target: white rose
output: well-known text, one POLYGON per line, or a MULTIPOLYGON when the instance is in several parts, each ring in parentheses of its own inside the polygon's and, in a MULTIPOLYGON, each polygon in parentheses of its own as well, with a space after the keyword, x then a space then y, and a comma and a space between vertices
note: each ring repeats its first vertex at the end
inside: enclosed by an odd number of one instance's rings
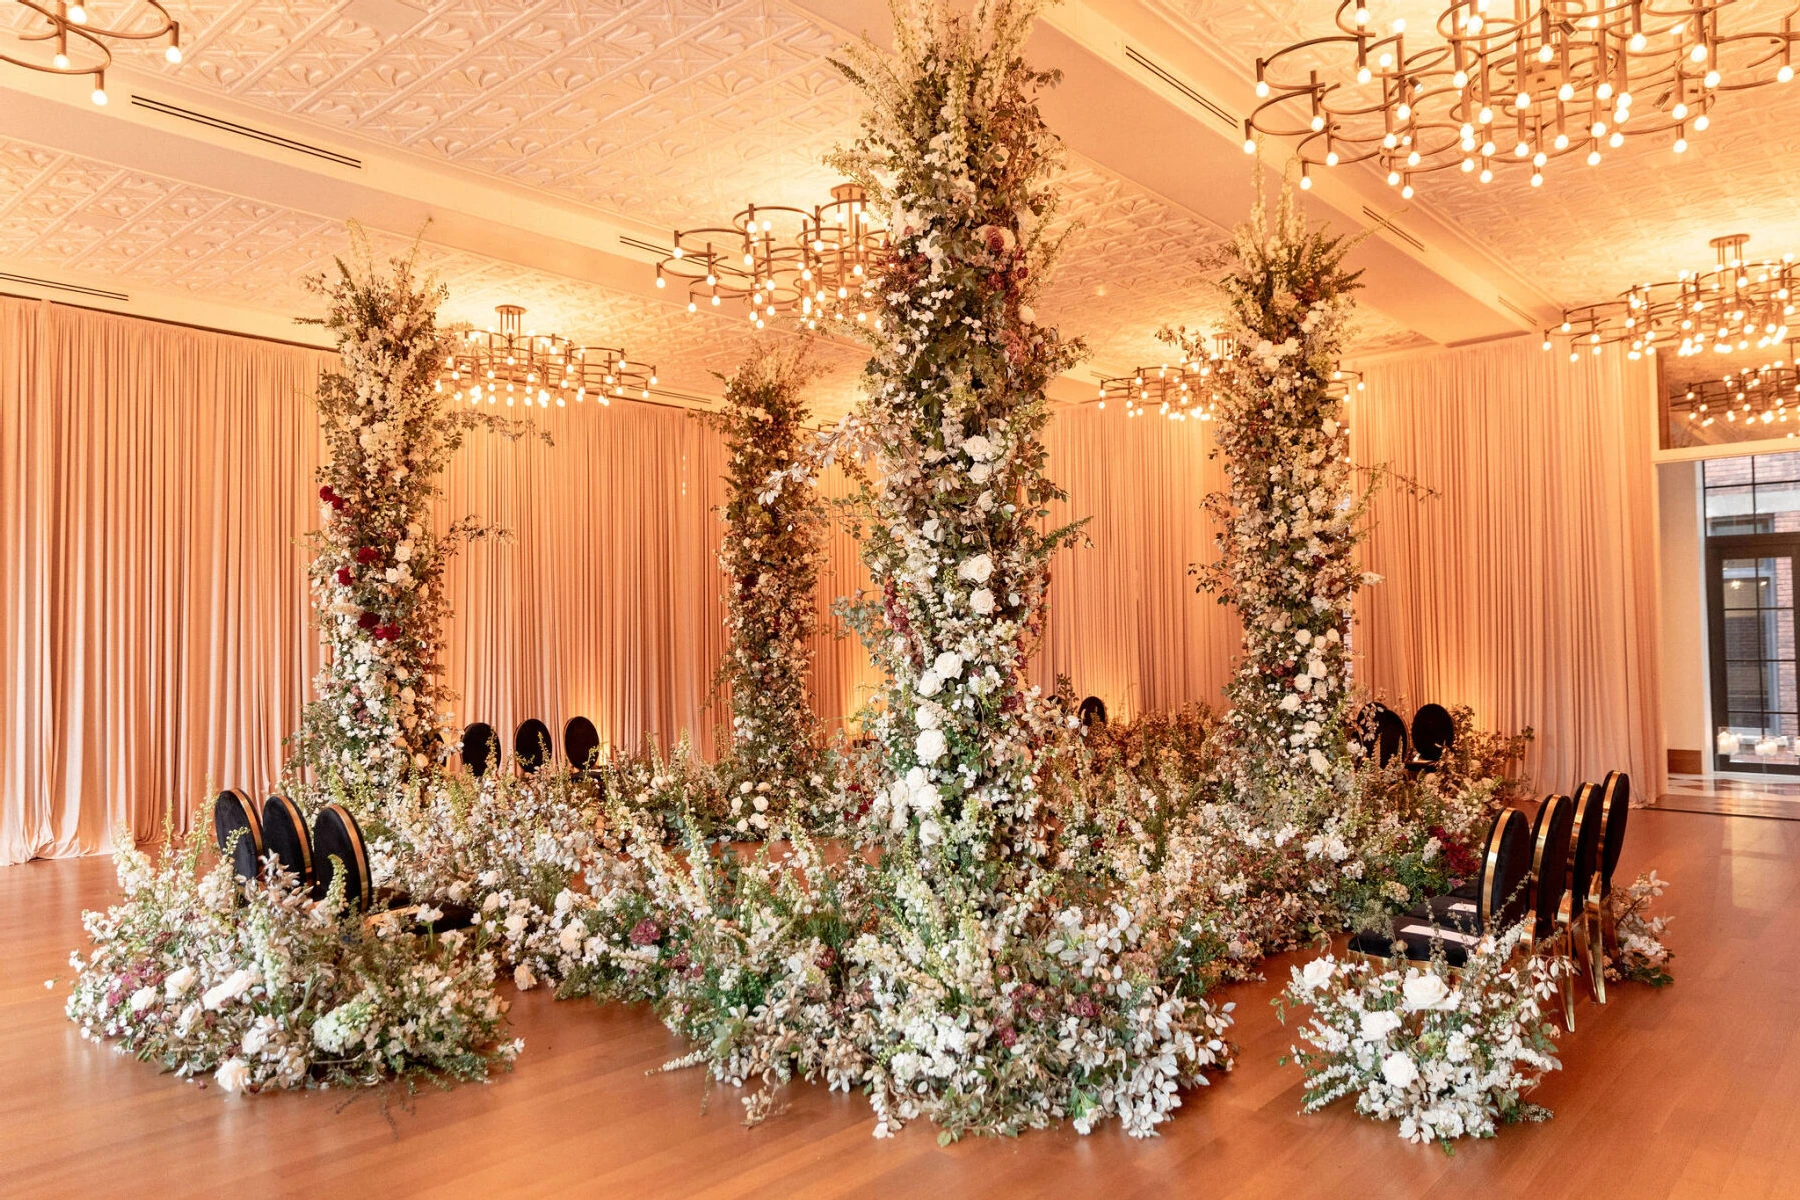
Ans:
POLYGON ((522 963, 515 968, 514 977, 515 986, 520 990, 529 990, 536 986, 537 980, 529 965, 522 963))
POLYGON ((1361 1015, 1359 1037, 1363 1041, 1376 1042, 1384 1040, 1387 1035, 1400 1028, 1402 1023, 1399 1014, 1391 1010, 1366 1011, 1361 1015))
POLYGON ((501 895, 497 893, 491 893, 484 899, 481 907, 483 912, 493 912, 502 906, 505 902, 501 895))
POLYGON ((1298 693, 1288 692, 1282 699, 1279 706, 1283 711, 1291 713, 1296 711, 1301 703, 1301 698, 1298 693))
POLYGON ((1450 990, 1444 979, 1434 972, 1409 971, 1403 983, 1404 1006, 1410 1011, 1444 1010, 1452 1007, 1453 1003, 1450 990))
POLYGON ((988 588, 980 588, 970 595, 970 607, 975 614, 985 616, 994 612, 996 605, 994 594, 988 588))
POLYGON ((573 954, 579 949, 584 938, 584 927, 578 924, 571 924, 564 927, 559 936, 559 945, 564 952, 573 954))
POLYGON ((928 818, 921 822, 919 833, 921 846, 929 847, 936 844, 942 840, 942 828, 935 819, 928 818))
POLYGON ((946 680, 959 678, 963 672, 964 662, 960 656, 952 652, 944 652, 937 656, 931 668, 941 679, 946 680))
POLYGON ((1020 320, 1025 324, 1033 326, 1036 322, 1034 310, 1028 305, 1020 305, 1018 311, 1020 320))
POLYGON ((985 436, 975 435, 965 440, 962 449, 972 460, 983 461, 991 457, 993 450, 992 444, 985 436))
POLYGON ((143 987, 138 989, 131 995, 129 1003, 131 1013, 140 1013, 157 999, 158 993, 154 987, 143 987))
POLYGON ((993 563, 991 557, 984 553, 964 561, 957 567, 957 575, 964 580, 979 584, 986 583, 993 571, 993 563))
POLYGON ((916 691, 920 694, 926 696, 932 696, 938 693, 942 686, 942 679, 932 670, 927 670, 920 677, 916 685, 916 691))
POLYGON ((165 994, 168 999, 173 1000, 186 993, 194 984, 197 972, 190 966, 185 966, 170 974, 164 981, 165 994))
POLYGON ((205 993, 202 998, 203 1007, 210 1011, 216 1011, 225 1004, 239 997, 253 985, 256 980, 255 972, 248 969, 239 969, 226 979, 205 993))
POLYGON ((926 704, 920 706, 915 712, 915 722, 921 730, 940 728, 942 723, 942 710, 934 704, 926 704))
POLYGON ((1412 1058, 1403 1052, 1395 1052, 1384 1059, 1382 1065, 1382 1073, 1388 1084, 1397 1089, 1407 1089, 1418 1079, 1417 1067, 1412 1058))
POLYGON ((1302 646, 1308 645, 1312 640, 1313 635, 1310 630, 1303 628, 1295 631, 1295 639, 1298 644, 1302 646))
POLYGON ((947 743, 943 733, 936 729, 927 729, 920 732, 915 742, 915 752, 921 763, 933 764, 943 757, 947 750, 947 743))
POLYGON ((1329 958, 1319 958, 1310 961, 1301 969, 1300 982, 1306 991, 1311 992, 1328 983, 1333 976, 1335 963, 1329 958))
POLYGON ((978 485, 985 484, 992 475, 992 467, 986 463, 976 463, 970 467, 968 474, 971 481, 978 485))
POLYGON ((225 1060, 214 1074, 214 1082, 226 1093, 239 1093, 249 1084, 251 1074, 249 1066, 242 1058, 234 1057, 225 1060))
POLYGON ((527 927, 527 919, 523 913, 510 913, 503 924, 507 932, 514 936, 522 935, 527 927))

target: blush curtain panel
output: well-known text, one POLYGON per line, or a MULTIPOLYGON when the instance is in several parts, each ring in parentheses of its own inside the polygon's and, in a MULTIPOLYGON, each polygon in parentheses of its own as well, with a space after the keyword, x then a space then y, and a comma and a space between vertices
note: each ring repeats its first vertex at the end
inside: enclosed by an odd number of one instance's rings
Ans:
POLYGON ((1365 563, 1386 580, 1362 594, 1355 646, 1360 679, 1407 716, 1419 702, 1467 703, 1487 728, 1537 730, 1528 765, 1541 790, 1567 791, 1614 768, 1630 771, 1639 796, 1655 797, 1666 783, 1660 715, 1657 526, 1652 459, 1658 414, 1654 368, 1648 360, 1632 363, 1614 347, 1571 364, 1566 354, 1544 352, 1534 339, 1519 338, 1460 350, 1419 354, 1371 364, 1350 417, 1356 461, 1385 464, 1439 494, 1418 502, 1391 486, 1377 497, 1365 563))
MULTIPOLYGON (((317 522, 315 379, 334 357, 317 351, 44 303, 0 297, 0 863, 108 850, 123 830, 151 838, 169 804, 181 828, 193 821, 208 785, 271 787, 319 663, 304 584, 305 532, 317 522)), ((1650 463, 1654 415, 1648 371, 1606 356, 1573 368, 1512 342, 1375 364, 1351 417, 1359 462, 1385 462, 1442 494, 1419 504, 1392 490, 1378 499, 1368 565, 1388 578, 1365 596, 1355 640, 1359 677, 1401 709, 1425 700, 1470 704, 1488 726, 1538 728, 1532 765, 1546 789, 1626 765, 1647 793, 1661 778, 1650 463)), ((712 690, 724 636, 718 553, 724 452, 717 434, 682 410, 632 403, 536 411, 555 445, 472 433, 448 474, 442 516, 471 514, 512 534, 468 547, 449 573, 448 671, 459 724, 481 718, 509 735, 519 719, 590 716, 611 746, 670 745, 685 732, 707 754, 728 712, 712 690)), ((1087 518, 1085 541, 1058 554, 1033 680, 1048 689, 1060 675, 1122 719, 1195 701, 1218 705, 1239 637, 1233 614, 1196 590, 1187 568, 1216 554, 1201 497, 1224 482, 1207 426, 1088 407, 1058 411, 1046 434, 1052 476, 1070 493, 1051 523, 1087 518)), ((832 601, 868 585, 852 536, 833 526, 819 583, 814 705, 837 729, 881 681, 856 639, 838 634, 832 601)), ((845 496, 851 484, 835 470, 821 482, 826 497, 845 496)))

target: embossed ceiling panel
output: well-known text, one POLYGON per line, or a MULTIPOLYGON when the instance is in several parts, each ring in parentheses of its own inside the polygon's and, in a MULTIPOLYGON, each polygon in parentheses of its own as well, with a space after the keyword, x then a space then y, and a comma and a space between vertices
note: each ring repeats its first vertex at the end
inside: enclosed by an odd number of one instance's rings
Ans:
MULTIPOLYGON (((1752 234, 1751 253, 1774 255, 1800 250, 1800 119, 1800 81, 1725 96, 1714 109, 1711 129, 1691 136, 1686 154, 1672 153, 1673 135, 1630 139, 1593 168, 1571 157, 1550 164, 1542 188, 1532 188, 1526 172, 1503 171, 1487 186, 1455 171, 1416 178, 1417 202, 1458 225, 1502 261, 1536 280, 1563 303, 1573 305, 1607 297, 1643 281, 1673 277, 1681 269, 1712 264, 1708 238, 1735 231, 1752 234)), ((1300 0, 1144 0, 1205 47, 1250 71, 1256 56, 1332 29, 1335 4, 1300 0)), ((1431 29, 1444 4, 1404 0, 1370 0, 1372 18, 1385 29, 1396 15, 1407 18, 1409 31, 1431 29)), ((1731 6, 1729 28, 1776 27, 1792 0, 1739 0, 1731 6)))
POLYGON ((288 0, 189 0, 168 5, 183 25, 187 61, 173 69, 149 54, 128 51, 138 65, 255 105, 672 228, 735 212, 749 196, 766 203, 816 204, 835 181, 820 157, 854 131, 857 99, 828 59, 836 37, 774 0, 422 0, 416 6, 396 0, 288 0))

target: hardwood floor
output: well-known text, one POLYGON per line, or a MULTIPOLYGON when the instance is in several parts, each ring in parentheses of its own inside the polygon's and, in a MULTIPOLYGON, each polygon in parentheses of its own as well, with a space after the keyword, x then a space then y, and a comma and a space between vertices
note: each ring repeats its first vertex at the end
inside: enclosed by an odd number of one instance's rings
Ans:
MULTIPOLYGON (((877 1142, 864 1098, 797 1085, 787 1110, 756 1129, 744 1129, 736 1092, 706 1085, 700 1073, 645 1074, 683 1048, 645 1011, 522 995, 512 1011, 526 1049, 514 1070, 489 1085, 420 1094, 405 1107, 339 1091, 236 1098, 184 1084, 80 1039, 61 1011, 81 909, 106 904, 115 893, 107 860, 37 862, 0 870, 0 1189, 3 1196, 792 1196, 1259 1196, 1583 1197, 1800 1197, 1800 1044, 1794 988, 1800 974, 1800 823, 1642 810, 1633 814, 1622 874, 1653 865, 1668 880, 1677 983, 1665 990, 1620 986, 1607 1007, 1579 1006, 1576 1032, 1561 1039, 1563 1066, 1535 1095, 1557 1113, 1548 1124, 1504 1129, 1497 1140, 1460 1145, 1454 1155, 1402 1142, 1391 1127, 1358 1118, 1343 1104, 1319 1116, 1299 1116, 1299 1071, 1275 1062, 1290 1040, 1268 1005, 1272 984, 1236 986, 1239 1069, 1191 1095, 1161 1138, 1134 1142, 1110 1126, 1084 1140, 1065 1128, 1006 1141, 973 1140, 941 1149, 926 1123, 877 1142)), ((1273 961, 1270 978, 1285 977, 1287 960, 1273 961)))

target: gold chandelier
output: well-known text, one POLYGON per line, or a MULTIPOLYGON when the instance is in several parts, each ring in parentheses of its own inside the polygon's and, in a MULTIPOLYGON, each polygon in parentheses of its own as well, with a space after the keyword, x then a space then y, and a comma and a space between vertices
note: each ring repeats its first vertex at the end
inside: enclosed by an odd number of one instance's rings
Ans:
POLYGON ((1683 271, 1676 280, 1633 287, 1615 299, 1565 310, 1559 329, 1544 332, 1543 349, 1551 349, 1558 334, 1568 341, 1571 361, 1578 361, 1582 345, 1597 355, 1605 345, 1624 344, 1632 360, 1673 347, 1678 355, 1739 352, 1780 346, 1788 341, 1800 278, 1791 253, 1778 260, 1751 261, 1743 253, 1750 236, 1737 234, 1710 239, 1718 261, 1712 270, 1683 271))
MULTIPOLYGON (((1222 335, 1214 334, 1211 352, 1178 363, 1138 368, 1130 375, 1103 377, 1098 387, 1098 406, 1104 410, 1109 399, 1122 400, 1127 417, 1141 416, 1153 409, 1169 419, 1209 421, 1215 418, 1220 397, 1216 375, 1235 354, 1235 343, 1222 335)), ((1362 373, 1341 368, 1334 370, 1328 386, 1329 393, 1346 400, 1364 389, 1362 373)))
POLYGON ((563 406, 592 398, 602 404, 634 393, 647 400, 657 378, 653 367, 628 362, 622 348, 579 346, 557 335, 542 335, 521 329, 525 308, 510 303, 497 306, 498 328, 462 333, 446 362, 437 387, 473 404, 563 406))
POLYGON ((128 27, 109 27, 96 23, 83 3, 57 0, 52 5, 33 0, 14 0, 33 14, 14 35, 19 42, 47 44, 48 59, 27 60, 0 52, 0 61, 32 70, 58 75, 89 76, 93 79, 92 101, 97 105, 106 105, 105 73, 113 61, 109 41, 155 41, 166 37, 165 58, 171 65, 182 62, 178 24, 158 0, 140 0, 147 20, 138 20, 128 27))
POLYGON ((1433 37, 1409 46, 1405 20, 1395 19, 1384 34, 1374 28, 1365 0, 1343 0, 1336 11, 1337 32, 1297 43, 1256 61, 1256 93, 1262 101, 1244 122, 1246 152, 1255 152, 1257 134, 1297 139, 1304 188, 1313 166, 1369 161, 1410 199, 1415 176, 1453 168, 1490 183, 1497 167, 1529 166, 1534 187, 1549 159, 1581 154, 1591 166, 1628 137, 1672 132, 1675 152, 1685 151, 1689 135, 1707 129, 1711 110, 1722 93, 1793 80, 1796 9, 1784 14, 1778 28, 1750 29, 1728 19, 1734 0, 1455 0, 1438 15, 1433 37))
POLYGON ((890 254, 887 231, 868 209, 865 189, 847 182, 832 189, 832 201, 809 210, 790 207, 751 205, 734 217, 731 226, 674 231, 674 251, 657 265, 656 286, 663 289, 670 278, 687 284, 689 313, 705 305, 719 308, 726 300, 744 305, 750 321, 759 329, 778 314, 793 317, 809 329, 869 320, 875 273, 890 254))
POLYGON ((1792 428, 1800 419, 1800 368, 1789 358, 1754 368, 1748 368, 1713 379, 1671 389, 1669 403, 1670 414, 1684 413, 1687 421, 1699 427, 1709 427, 1720 421, 1750 428, 1765 427, 1769 436, 1796 437, 1792 428), (1778 425, 1791 427, 1784 429, 1766 428, 1778 425))

